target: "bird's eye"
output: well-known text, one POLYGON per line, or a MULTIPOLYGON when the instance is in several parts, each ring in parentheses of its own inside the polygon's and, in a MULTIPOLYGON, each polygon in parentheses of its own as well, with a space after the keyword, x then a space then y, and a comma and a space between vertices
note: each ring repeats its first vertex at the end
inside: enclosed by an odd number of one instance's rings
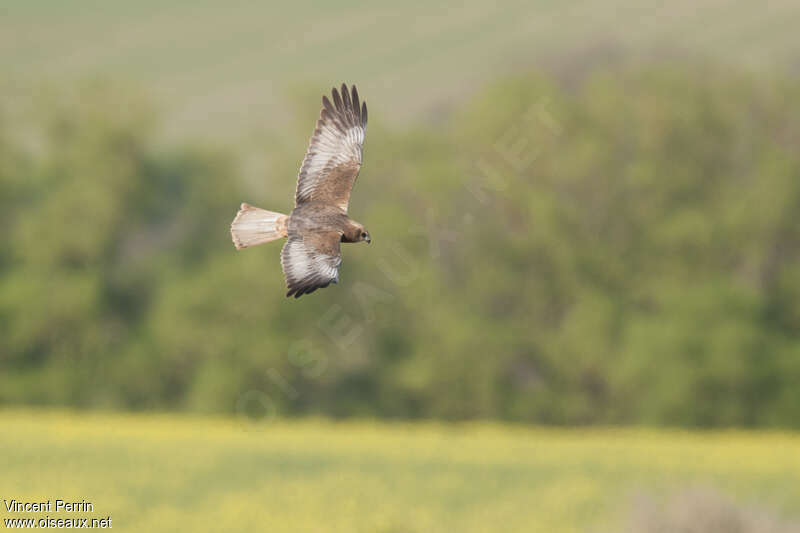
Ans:
POLYGON ((362 238, 366 238, 367 234, 364 232, 362 232, 361 236, 362 238))

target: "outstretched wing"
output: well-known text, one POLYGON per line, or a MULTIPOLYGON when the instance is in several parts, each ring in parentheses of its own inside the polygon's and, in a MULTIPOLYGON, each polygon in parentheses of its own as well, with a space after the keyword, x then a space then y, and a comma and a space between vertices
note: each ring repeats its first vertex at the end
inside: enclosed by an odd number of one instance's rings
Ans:
POLYGON ((344 83, 341 88, 341 96, 335 87, 332 91, 333 104, 327 97, 323 95, 323 107, 299 173, 296 194, 296 206, 312 201, 338 206, 342 211, 347 212, 351 191, 360 169, 362 161, 362 149, 367 122, 367 110, 366 103, 360 103, 357 88, 353 84, 351 92, 344 83))
POLYGON ((281 262, 288 288, 287 297, 294 295, 295 298, 314 292, 317 288, 326 288, 331 282, 338 283, 338 269, 341 264, 340 244, 341 240, 341 233, 337 231, 327 232, 310 232, 304 235, 298 234, 290 235, 281 252, 281 262))

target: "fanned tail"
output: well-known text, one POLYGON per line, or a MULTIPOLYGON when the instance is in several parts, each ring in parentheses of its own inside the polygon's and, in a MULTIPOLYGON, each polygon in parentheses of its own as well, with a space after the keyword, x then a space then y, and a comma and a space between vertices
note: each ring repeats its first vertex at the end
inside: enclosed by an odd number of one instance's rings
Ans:
POLYGON ((242 203, 240 209, 231 225, 231 234, 233 242, 237 250, 287 237, 287 226, 288 216, 283 214, 254 207, 246 203, 242 203))

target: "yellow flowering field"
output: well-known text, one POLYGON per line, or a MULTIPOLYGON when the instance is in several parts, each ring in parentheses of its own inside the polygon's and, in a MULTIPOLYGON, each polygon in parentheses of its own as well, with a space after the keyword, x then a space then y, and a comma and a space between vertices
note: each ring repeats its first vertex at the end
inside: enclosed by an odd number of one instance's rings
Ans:
POLYGON ((640 493, 656 498, 691 487, 710 487, 735 501, 762 504, 783 516, 800 517, 800 435, 735 431, 717 432, 635 429, 549 429, 482 423, 457 424, 262 420, 255 422, 242 418, 208 418, 179 415, 130 415, 28 410, 3 410, 0 419, 0 519, 110 519, 111 528, 126 531, 217 531, 421 533, 436 532, 533 532, 616 531, 640 493), (52 502, 50 511, 7 511, 11 500, 23 504, 52 502), (84 504, 75 511, 64 511, 65 504, 84 504))

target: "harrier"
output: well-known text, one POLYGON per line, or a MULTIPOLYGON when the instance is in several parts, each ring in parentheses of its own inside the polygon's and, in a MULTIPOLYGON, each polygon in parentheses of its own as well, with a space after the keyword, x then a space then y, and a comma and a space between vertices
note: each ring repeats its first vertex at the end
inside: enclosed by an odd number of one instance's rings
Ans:
POLYGON ((360 103, 356 86, 350 90, 343 84, 339 93, 335 87, 332 91, 333 103, 324 95, 322 100, 323 106, 298 175, 294 210, 288 215, 268 211, 243 203, 231 226, 232 239, 237 250, 283 238, 288 238, 281 251, 281 262, 288 289, 286 296, 299 297, 338 282, 338 271, 342 261, 340 243, 372 242, 370 235, 363 225, 349 218, 347 214, 350 195, 362 163, 362 149, 367 123, 367 103, 360 103))

